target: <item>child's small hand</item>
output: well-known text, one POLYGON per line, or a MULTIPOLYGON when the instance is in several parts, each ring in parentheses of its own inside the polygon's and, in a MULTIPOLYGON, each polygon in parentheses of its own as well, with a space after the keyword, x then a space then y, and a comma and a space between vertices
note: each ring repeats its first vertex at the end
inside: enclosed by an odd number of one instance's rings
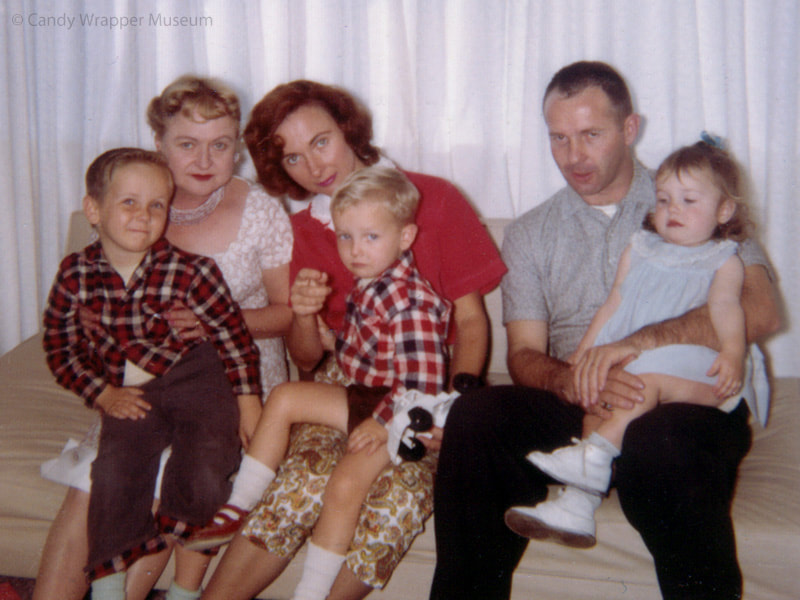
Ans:
POLYGON ((321 317, 317 314, 317 325, 321 344, 324 350, 329 351, 334 351, 335 349, 336 336, 321 317))
POLYGON ((151 405, 143 399, 144 390, 134 387, 115 387, 108 384, 95 400, 95 406, 104 413, 115 418, 137 420, 147 417, 147 412, 151 409, 151 405))
POLYGON ((365 450, 370 456, 388 441, 388 432, 385 427, 370 417, 355 427, 348 439, 348 452, 355 453, 365 450))
POLYGON ((719 399, 725 399, 737 393, 742 388, 744 367, 742 358, 739 353, 722 351, 718 355, 716 359, 707 373, 708 377, 718 376, 717 381, 713 389, 715 396, 719 399))
POLYGON ((239 395, 237 398, 239 407, 240 415, 239 435, 243 448, 247 450, 261 416, 262 406, 260 399, 257 395, 239 395))

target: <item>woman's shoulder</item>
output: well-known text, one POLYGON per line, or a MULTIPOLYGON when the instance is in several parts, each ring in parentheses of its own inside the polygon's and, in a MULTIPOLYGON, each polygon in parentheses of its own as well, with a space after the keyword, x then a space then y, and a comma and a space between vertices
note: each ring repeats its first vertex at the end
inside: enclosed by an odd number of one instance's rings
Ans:
POLYGON ((454 184, 446 179, 436 176, 407 171, 402 171, 415 186, 419 191, 421 199, 421 206, 427 204, 429 209, 438 206, 444 208, 455 203, 461 203, 468 204, 466 199, 454 184))

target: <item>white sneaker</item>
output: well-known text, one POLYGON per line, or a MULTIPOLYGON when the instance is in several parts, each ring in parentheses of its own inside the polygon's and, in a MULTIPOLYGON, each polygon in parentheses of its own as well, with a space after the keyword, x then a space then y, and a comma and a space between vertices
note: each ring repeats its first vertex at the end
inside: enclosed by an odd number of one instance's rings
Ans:
POLYGON ((545 473, 560 482, 592 492, 604 493, 608 490, 612 471, 612 463, 615 456, 604 449, 585 440, 579 440, 574 437, 572 445, 557 449, 550 453, 534 451, 527 455, 527 459, 545 473))
POLYGON ((596 545, 594 512, 600 504, 602 497, 571 486, 559 490, 557 499, 542 502, 534 506, 515 506, 505 511, 505 523, 513 531, 523 537, 545 541, 554 541, 561 544, 578 548, 588 548, 596 545))

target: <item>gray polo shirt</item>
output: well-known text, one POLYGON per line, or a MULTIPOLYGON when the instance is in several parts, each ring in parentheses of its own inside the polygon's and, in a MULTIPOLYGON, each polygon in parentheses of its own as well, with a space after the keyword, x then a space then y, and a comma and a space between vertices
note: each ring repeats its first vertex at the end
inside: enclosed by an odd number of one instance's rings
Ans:
MULTIPOLYGON (((522 215, 507 227, 504 236, 502 256, 509 270, 502 280, 503 321, 530 320, 544 321, 548 324, 549 354, 561 359, 568 357, 578 345, 596 311, 607 298, 614 280, 619 259, 634 232, 640 229, 645 216, 655 203, 655 188, 651 173, 636 160, 632 184, 612 218, 584 202, 568 185, 545 202, 522 215)), ((766 256, 759 245, 748 241, 741 245, 740 254, 745 264, 763 264, 769 268, 766 256)))

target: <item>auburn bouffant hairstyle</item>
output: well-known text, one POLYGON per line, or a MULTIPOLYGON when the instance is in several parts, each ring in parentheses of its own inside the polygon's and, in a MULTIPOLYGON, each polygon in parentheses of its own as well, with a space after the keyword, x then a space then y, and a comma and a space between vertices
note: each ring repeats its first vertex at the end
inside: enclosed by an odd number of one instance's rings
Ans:
POLYGON ((285 196, 298 200, 307 199, 311 194, 287 175, 282 165, 284 140, 274 133, 287 116, 303 106, 316 105, 326 110, 342 131, 346 141, 360 161, 367 167, 379 160, 379 151, 372 143, 372 121, 370 112, 349 93, 343 89, 306 80, 298 80, 275 87, 254 106, 248 123, 244 131, 244 139, 251 156, 260 182, 271 195, 280 197, 285 196))
MULTIPOLYGON (((745 186, 737 163, 726 150, 705 141, 700 141, 692 145, 680 148, 668 156, 660 165, 655 176, 656 182, 672 175, 679 177, 693 171, 705 171, 710 175, 715 186, 720 192, 723 199, 730 199, 735 205, 734 215, 726 222, 718 225, 712 235, 712 239, 730 239, 738 242, 744 240, 751 234, 753 227, 745 197, 745 186)), ((655 231, 651 213, 645 218, 644 227, 651 231, 655 231)))

